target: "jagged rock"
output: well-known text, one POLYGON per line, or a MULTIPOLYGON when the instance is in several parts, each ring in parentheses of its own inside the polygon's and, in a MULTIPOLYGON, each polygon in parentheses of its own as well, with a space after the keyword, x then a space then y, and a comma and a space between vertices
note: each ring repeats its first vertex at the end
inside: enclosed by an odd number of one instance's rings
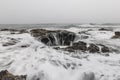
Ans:
POLYGON ((51 46, 60 45, 70 45, 72 41, 73 43, 74 40, 76 35, 75 34, 75 33, 63 30, 54 30, 56 31, 41 29, 34 29, 30 31, 30 32, 32 36, 37 38, 42 42, 47 45, 51 46))
MULTIPOLYGON (((73 46, 69 46, 65 48, 62 48, 62 50, 64 50, 70 52, 75 52, 76 50, 81 51, 83 52, 88 51, 91 53, 106 53, 111 52, 110 48, 102 44, 99 44, 89 43, 89 45, 87 48, 87 43, 86 43, 82 41, 77 41, 79 42, 75 42, 71 45, 73 46)), ((61 48, 58 49, 60 50, 61 48)))
POLYGON ((98 53, 99 51, 99 47, 96 45, 92 43, 91 43, 88 48, 88 51, 91 53, 98 53))
POLYGON ((100 28, 99 31, 112 31, 112 29, 104 28, 100 28))
POLYGON ((113 35, 112 39, 120 38, 120 32, 118 31, 116 31, 114 37, 113 35))
POLYGON ((42 43, 43 41, 43 43, 48 45, 49 41, 50 41, 49 38, 42 36, 41 41, 42 43))
POLYGON ((11 34, 17 34, 28 33, 28 31, 24 29, 19 30, 15 29, 10 29, 4 28, 6 29, 1 29, 0 31, 10 31, 11 34))
POLYGON ((106 52, 110 52, 110 50, 107 46, 103 45, 101 45, 102 47, 101 48, 101 52, 106 53, 106 52))
POLYGON ((70 45, 72 41, 73 43, 74 40, 76 35, 75 34, 75 33, 67 31, 60 31, 59 34, 58 32, 56 36, 60 45, 70 45))
POLYGON ((53 30, 49 31, 51 30, 39 29, 33 29, 31 30, 30 31, 31 35, 34 37, 38 37, 43 36, 49 33, 56 32, 58 31, 51 31, 53 30))
POLYGON ((22 75, 18 76, 19 75, 16 76, 10 73, 6 70, 4 70, 0 72, 0 80, 26 80, 27 76, 26 75, 22 75))
POLYGON ((73 43, 73 45, 66 48, 64 49, 70 52, 74 52, 76 50, 86 51, 87 49, 87 44, 85 42, 81 41, 73 43))

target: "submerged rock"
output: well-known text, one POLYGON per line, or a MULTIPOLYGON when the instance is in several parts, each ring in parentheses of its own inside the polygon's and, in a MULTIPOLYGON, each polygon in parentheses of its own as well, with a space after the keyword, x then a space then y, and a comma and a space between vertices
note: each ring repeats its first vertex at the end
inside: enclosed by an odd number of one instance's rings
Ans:
POLYGON ((95 74, 93 72, 89 72, 89 73, 84 72, 81 80, 97 80, 95 78, 95 74))
POLYGON ((14 45, 19 42, 19 41, 13 38, 9 38, 11 39, 9 41, 2 44, 2 46, 10 46, 14 45))
POLYGON ((18 76, 17 74, 17 76, 10 73, 6 70, 4 70, 0 72, 0 80, 26 80, 27 76, 26 75, 22 75, 18 76))
POLYGON ((31 35, 34 37, 38 38, 38 40, 39 40, 45 44, 50 46, 63 45, 70 45, 72 41, 73 43, 74 40, 76 35, 75 34, 75 33, 63 30, 54 30, 56 31, 41 29, 34 29, 30 31, 31 35))

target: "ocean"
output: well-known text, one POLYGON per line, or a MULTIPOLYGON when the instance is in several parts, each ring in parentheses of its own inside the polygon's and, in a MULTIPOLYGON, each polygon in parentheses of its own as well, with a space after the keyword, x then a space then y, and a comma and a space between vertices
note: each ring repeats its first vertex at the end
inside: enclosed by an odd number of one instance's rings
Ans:
POLYGON ((106 24, 1 24, 0 27, 0 71, 4 70, 8 70, 11 74, 16 75, 27 75, 27 76, 26 80, 120 80, 120 25, 106 24), (26 29, 25 31, 23 30, 21 32, 21 29, 26 29), (10 29, 5 29, 8 28, 10 29))

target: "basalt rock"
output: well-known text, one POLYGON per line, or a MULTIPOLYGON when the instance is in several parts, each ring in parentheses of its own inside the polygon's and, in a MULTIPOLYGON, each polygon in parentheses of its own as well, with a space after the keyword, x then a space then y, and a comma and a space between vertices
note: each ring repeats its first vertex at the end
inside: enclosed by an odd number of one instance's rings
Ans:
POLYGON ((73 43, 74 40, 76 35, 74 35, 76 34, 71 32, 65 31, 60 31, 56 36, 57 38, 59 43, 57 44, 64 45, 70 45, 72 41, 73 43))
POLYGON ((47 34, 48 33, 54 32, 53 31, 42 29, 33 29, 31 30, 30 31, 31 35, 34 37, 39 37, 47 34))
POLYGON ((15 29, 12 29, 7 28, 3 29, 0 29, 0 31, 8 31, 12 34, 17 34, 28 33, 28 31, 24 29, 19 30, 15 29))
POLYGON ((103 45, 101 45, 101 52, 106 53, 106 52, 110 52, 110 50, 107 46, 103 45))
POLYGON ((80 50, 85 51, 87 50, 87 46, 85 45, 88 45, 84 42, 81 41, 74 43, 73 44, 72 48, 76 50, 80 50))
POLYGON ((19 34, 26 33, 28 33, 28 31, 24 29, 20 30, 19 29, 19 34))
POLYGON ((75 34, 75 33, 63 30, 57 30, 51 31, 53 30, 38 29, 34 29, 30 31, 30 32, 32 36, 37 38, 39 40, 45 44, 50 46, 63 45, 70 45, 72 41, 73 43, 74 40, 76 35, 75 34))
POLYGON ((116 31, 114 37, 113 35, 112 39, 120 38, 120 32, 118 31, 116 31))
POLYGON ((112 29, 104 28, 100 28, 99 31, 112 31, 112 29))
POLYGON ((100 51, 98 46, 92 43, 91 43, 88 48, 88 51, 91 53, 96 53, 97 52, 98 53, 100 51))
MULTIPOLYGON (((112 51, 109 49, 110 48, 104 45, 100 44, 89 43, 88 45, 90 46, 87 46, 87 43, 86 43, 82 41, 79 41, 72 44, 74 45, 70 46, 69 46, 63 49, 64 50, 70 52, 75 52, 77 50, 78 51, 82 51, 83 52, 87 51, 91 53, 107 53, 112 51)), ((60 51, 60 48, 59 49, 60 51)))
POLYGON ((120 36, 120 32, 116 31, 118 32, 115 32, 115 35, 120 36))
POLYGON ((84 41, 81 41, 73 43, 73 45, 66 48, 65 49, 66 51, 73 52, 77 50, 84 51, 88 50, 87 49, 87 43, 83 42, 84 41))
POLYGON ((27 76, 26 75, 22 75, 18 76, 19 75, 14 75, 10 73, 6 70, 4 70, 0 72, 0 80, 26 80, 27 76))

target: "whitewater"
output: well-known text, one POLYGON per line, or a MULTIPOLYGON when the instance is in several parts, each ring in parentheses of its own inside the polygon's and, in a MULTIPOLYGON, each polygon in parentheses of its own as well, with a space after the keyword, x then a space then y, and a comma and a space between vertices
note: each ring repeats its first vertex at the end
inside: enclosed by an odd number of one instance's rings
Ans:
MULTIPOLYGON (((64 30, 72 32, 76 34, 77 36, 75 40, 76 41, 83 41, 87 43, 92 43, 103 44, 110 47, 114 51, 107 53, 93 53, 79 51, 73 52, 69 52, 62 50, 57 50, 52 47, 54 46, 48 46, 38 40, 30 34, 30 30, 33 28, 27 29, 28 33, 26 33, 18 34, 17 32, 13 34, 12 35, 10 31, 0 31, 0 71, 4 70, 8 70, 11 73, 17 75, 27 75, 27 80, 120 80, 120 38, 114 39, 111 38, 114 36, 115 31, 120 31, 120 27, 113 28, 115 27, 109 28, 108 29, 110 30, 100 30, 95 26, 93 26, 97 28, 92 28, 90 24, 88 29, 88 27, 83 28, 79 27, 73 27, 61 28, 61 30, 64 30), (11 41, 11 40, 15 42, 16 44, 8 46, 2 46, 6 43, 11 41), (85 34, 78 34, 81 32, 85 32, 90 36, 86 39, 83 37, 87 35, 85 34), (106 54, 110 55, 106 57, 106 54)), ((60 29, 55 27, 51 28, 47 27, 44 29, 51 30, 55 30, 60 29)), ((64 46, 59 46, 62 47, 66 47, 64 46)), ((79 25, 82 26, 84 25, 79 25)))

